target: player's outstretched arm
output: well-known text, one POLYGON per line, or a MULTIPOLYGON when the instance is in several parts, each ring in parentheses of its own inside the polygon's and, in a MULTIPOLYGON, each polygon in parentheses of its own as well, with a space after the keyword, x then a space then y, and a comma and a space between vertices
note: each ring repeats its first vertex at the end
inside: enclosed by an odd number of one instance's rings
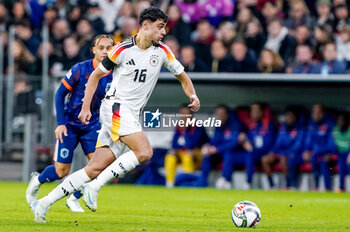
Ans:
POLYGON ((186 95, 190 98, 191 102, 192 103, 187 106, 193 111, 196 112, 200 109, 200 101, 196 94, 195 89, 191 80, 186 73, 187 72, 182 72, 181 74, 177 75, 176 76, 178 80, 179 80, 186 95))
POLYGON ((105 74, 98 66, 91 74, 87 83, 85 90, 85 94, 84 96, 82 108, 80 113, 78 116, 79 120, 84 124, 88 124, 92 114, 91 113, 90 109, 92 98, 96 90, 99 81, 105 74))
POLYGON ((67 131, 67 127, 64 125, 66 124, 64 114, 64 104, 65 98, 68 93, 73 90, 65 80, 63 78, 63 81, 60 86, 56 92, 55 97, 55 103, 57 119, 57 127, 55 130, 55 135, 56 139, 60 140, 61 143, 63 143, 63 136, 68 136, 67 131), (67 87, 63 84, 66 83, 67 87), (67 89, 70 88, 72 89, 67 89))

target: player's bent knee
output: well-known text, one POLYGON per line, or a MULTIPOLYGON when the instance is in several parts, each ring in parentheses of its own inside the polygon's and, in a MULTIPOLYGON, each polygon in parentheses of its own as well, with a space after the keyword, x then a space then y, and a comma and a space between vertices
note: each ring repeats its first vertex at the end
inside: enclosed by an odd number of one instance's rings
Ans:
POLYGON ((141 164, 146 162, 151 159, 153 154, 153 149, 151 148, 147 148, 149 149, 146 149, 140 152, 136 153, 137 158, 138 160, 141 164))
POLYGON ((90 165, 91 166, 87 165, 84 169, 86 173, 89 177, 91 179, 93 179, 97 177, 104 169, 97 167, 94 166, 94 167, 90 165))
POLYGON ((68 167, 56 167, 56 170, 55 168, 57 175, 61 178, 62 178, 68 175, 70 171, 70 168, 68 167))

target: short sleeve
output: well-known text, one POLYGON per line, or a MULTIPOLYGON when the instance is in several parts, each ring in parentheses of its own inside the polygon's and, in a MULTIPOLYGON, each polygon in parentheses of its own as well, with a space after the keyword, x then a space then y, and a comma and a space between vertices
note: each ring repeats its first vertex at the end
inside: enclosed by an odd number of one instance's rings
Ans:
POLYGON ((118 43, 112 47, 108 52, 107 55, 110 61, 111 61, 117 65, 119 65, 121 62, 120 55, 123 50, 126 49, 126 46, 120 43, 118 43))
POLYGON ((164 52, 163 66, 164 66, 171 72, 175 75, 179 75, 180 74, 184 71, 184 67, 182 65, 175 57, 175 56, 171 50, 168 46, 162 43, 161 42, 160 47, 164 52))
POLYGON ((77 82, 78 82, 81 75, 80 74, 81 71, 79 67, 79 64, 76 64, 70 69, 62 80, 62 84, 70 91, 72 91, 77 82))

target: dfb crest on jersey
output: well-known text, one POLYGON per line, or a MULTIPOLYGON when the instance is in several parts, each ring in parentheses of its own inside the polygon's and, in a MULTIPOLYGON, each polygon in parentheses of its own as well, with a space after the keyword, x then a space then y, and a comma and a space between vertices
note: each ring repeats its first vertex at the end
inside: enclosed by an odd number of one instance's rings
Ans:
POLYGON ((150 61, 149 61, 151 66, 156 67, 159 63, 158 55, 153 55, 150 57, 150 61))
POLYGON ((160 128, 161 126, 161 111, 160 113, 158 108, 156 111, 144 111, 143 114, 143 127, 146 128, 160 128))
POLYGON ((69 150, 67 148, 63 148, 62 150, 61 148, 60 155, 63 159, 67 158, 69 154, 69 150))

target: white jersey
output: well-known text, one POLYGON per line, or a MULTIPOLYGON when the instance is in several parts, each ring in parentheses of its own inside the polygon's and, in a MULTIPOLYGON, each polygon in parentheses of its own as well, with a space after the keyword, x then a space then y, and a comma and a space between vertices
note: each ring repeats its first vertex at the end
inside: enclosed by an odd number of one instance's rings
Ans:
MULTIPOLYGON (((108 53, 108 57, 116 66, 113 73, 113 80, 110 89, 107 93, 107 96, 112 96, 118 101, 129 106, 132 110, 139 111, 145 106, 157 82, 162 65, 163 65, 175 75, 181 74, 184 70, 184 68, 171 51, 168 46, 161 42, 156 46, 153 45, 146 50, 142 50, 135 44, 135 35, 115 45, 108 53)), ((102 61, 99 66, 104 72, 108 72, 102 61)))

